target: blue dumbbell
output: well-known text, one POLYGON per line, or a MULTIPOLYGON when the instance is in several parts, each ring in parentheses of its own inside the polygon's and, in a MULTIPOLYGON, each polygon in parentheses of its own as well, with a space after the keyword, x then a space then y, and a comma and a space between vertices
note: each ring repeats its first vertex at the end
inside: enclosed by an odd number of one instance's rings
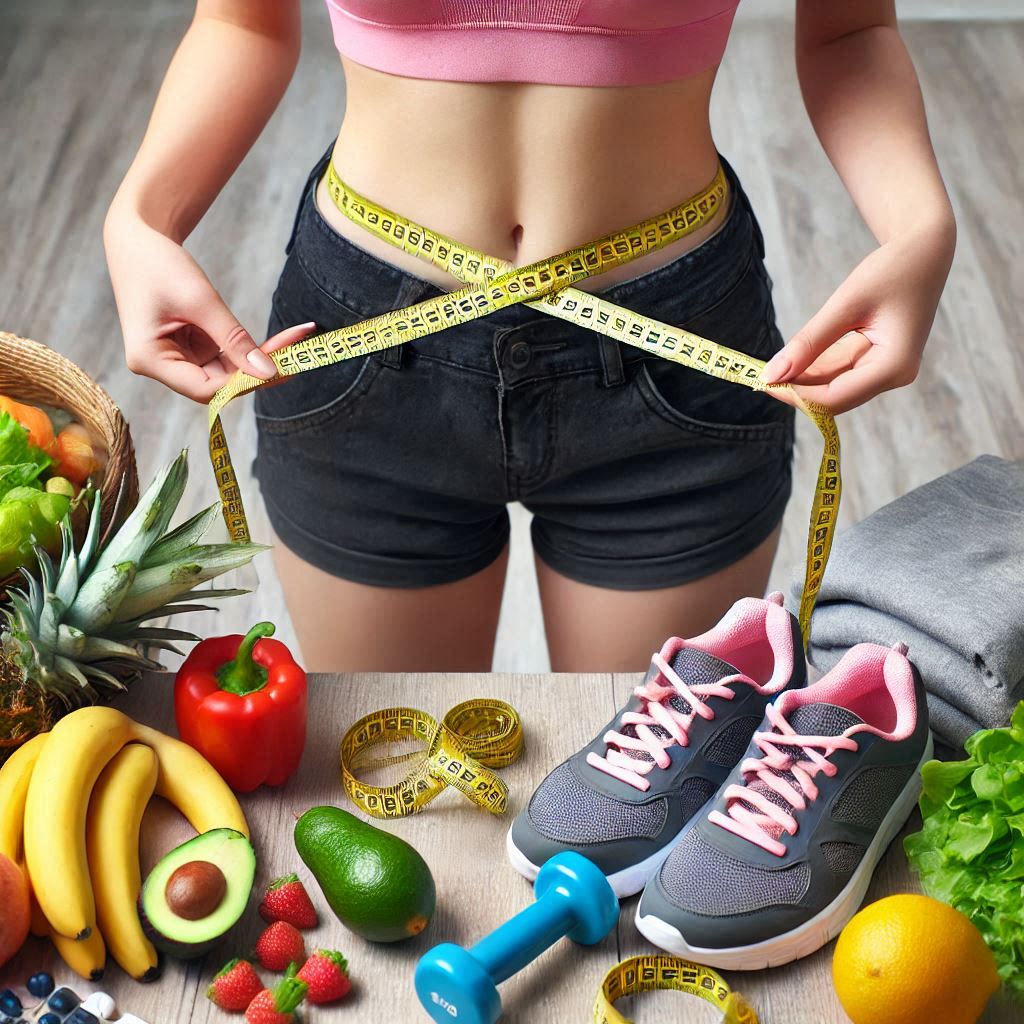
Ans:
POLYGON ((534 886, 535 902, 468 950, 448 942, 434 947, 421 958, 415 972, 415 988, 422 1004, 434 1021, 463 1024, 496 1024, 503 1009, 497 985, 511 977, 565 935, 582 946, 599 943, 614 928, 618 917, 618 899, 603 873, 594 864, 577 853, 565 852, 550 858, 541 868, 534 886))

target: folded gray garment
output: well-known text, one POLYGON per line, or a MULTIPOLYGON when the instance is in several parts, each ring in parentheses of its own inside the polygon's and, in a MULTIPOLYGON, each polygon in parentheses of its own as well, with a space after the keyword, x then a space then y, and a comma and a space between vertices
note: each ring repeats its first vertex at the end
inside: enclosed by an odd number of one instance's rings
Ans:
MULTIPOLYGON (((1018 701, 1024 698, 1024 464, 986 455, 895 500, 837 536, 813 617, 809 657, 812 664, 823 671, 833 667, 850 647, 861 642, 906 643, 928 691, 931 725, 937 737, 958 748, 977 729, 1004 726, 1018 701)), ((803 572, 791 588, 798 604, 803 572)))

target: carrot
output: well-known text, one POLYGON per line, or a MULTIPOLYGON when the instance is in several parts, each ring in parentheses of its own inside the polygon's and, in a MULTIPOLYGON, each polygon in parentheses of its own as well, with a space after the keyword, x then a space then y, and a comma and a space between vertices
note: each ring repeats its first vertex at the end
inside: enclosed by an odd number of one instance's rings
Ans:
POLYGON ((62 476, 78 485, 82 485, 99 466, 91 444, 82 436, 84 431, 75 424, 71 424, 57 435, 53 455, 55 462, 53 469, 54 475, 62 476))
POLYGON ((42 410, 30 405, 18 402, 5 396, 0 396, 0 412, 6 412, 29 431, 28 441, 48 454, 52 454, 55 439, 53 427, 48 415, 42 410))

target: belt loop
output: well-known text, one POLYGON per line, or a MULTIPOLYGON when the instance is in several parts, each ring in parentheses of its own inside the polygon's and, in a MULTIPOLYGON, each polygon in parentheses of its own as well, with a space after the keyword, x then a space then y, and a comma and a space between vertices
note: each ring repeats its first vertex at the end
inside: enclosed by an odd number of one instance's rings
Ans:
POLYGON ((400 369, 402 365, 403 353, 406 343, 402 343, 382 350, 380 354, 380 362, 385 366, 394 369, 400 369))
POLYGON ((599 348, 603 371, 603 383, 605 387, 614 387, 625 383, 625 375, 620 344, 615 339, 602 335, 598 335, 599 348))

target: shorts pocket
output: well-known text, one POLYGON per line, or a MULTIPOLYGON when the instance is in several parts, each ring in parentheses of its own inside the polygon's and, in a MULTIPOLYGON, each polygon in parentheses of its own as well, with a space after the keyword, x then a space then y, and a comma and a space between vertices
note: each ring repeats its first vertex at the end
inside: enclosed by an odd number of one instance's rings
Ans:
POLYGON ((660 358, 642 360, 633 380, 650 410, 665 422, 688 433, 719 441, 774 444, 792 443, 793 409, 764 393, 755 392, 740 385, 721 380, 660 358))
MULTIPOLYGON (((260 430, 271 434, 292 434, 322 430, 333 424, 342 413, 351 412, 361 399, 367 395, 383 367, 379 355, 373 352, 283 378, 280 382, 257 391, 255 398, 256 419, 260 430)), ((289 258, 274 297, 268 331, 271 335, 287 326, 313 320, 319 333, 353 325, 367 318, 367 314, 353 309, 328 294, 308 277, 293 253, 289 258)))

